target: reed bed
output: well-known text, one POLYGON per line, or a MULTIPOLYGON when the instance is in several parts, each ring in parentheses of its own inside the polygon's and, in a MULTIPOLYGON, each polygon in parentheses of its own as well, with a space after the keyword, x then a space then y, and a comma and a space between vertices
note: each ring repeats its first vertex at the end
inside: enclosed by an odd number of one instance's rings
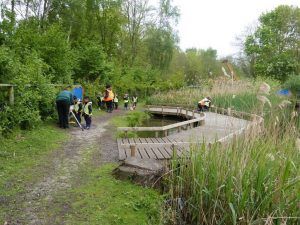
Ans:
MULTIPOLYGON (((212 97, 213 105, 223 108, 231 108, 238 111, 242 111, 252 113, 257 113, 260 109, 261 102, 257 99, 257 95, 262 81, 252 82, 246 80, 234 81, 234 83, 224 80, 216 80, 211 87, 205 86, 202 88, 183 88, 179 90, 174 90, 167 92, 162 92, 152 96, 148 98, 146 102, 147 104, 170 105, 174 105, 187 106, 196 108, 199 101, 203 98, 207 96, 212 97)), ((275 87, 268 96, 268 98, 272 104, 277 105, 282 99, 274 94, 275 87)), ((264 107, 264 110, 268 113, 270 108, 264 107)))
POLYGON ((269 121, 269 127, 265 129, 263 133, 252 137, 247 135, 226 146, 214 145, 209 149, 204 145, 200 148, 194 148, 188 157, 174 160, 172 164, 171 172, 168 178, 170 203, 168 214, 171 224, 189 225, 198 224, 206 225, 229 224, 269 224, 300 224, 300 177, 299 173, 300 157, 299 141, 295 127, 295 119, 281 113, 275 116, 273 122, 269 121))

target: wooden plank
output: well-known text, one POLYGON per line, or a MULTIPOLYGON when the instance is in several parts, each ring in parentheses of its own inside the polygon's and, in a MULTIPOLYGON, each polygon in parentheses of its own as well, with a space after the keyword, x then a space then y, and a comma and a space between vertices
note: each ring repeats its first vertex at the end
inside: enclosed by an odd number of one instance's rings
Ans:
POLYGON ((125 149, 121 147, 119 147, 119 160, 125 160, 126 158, 125 149))
POLYGON ((163 147, 165 151, 165 153, 166 151, 169 156, 169 158, 172 158, 172 153, 171 146, 166 147, 166 146, 163 147))
POLYGON ((149 154, 148 156, 147 152, 145 148, 139 148, 139 151, 142 157, 142 159, 149 159, 149 154))
POLYGON ((168 159, 169 158, 169 154, 165 151, 164 146, 159 146, 161 147, 157 147, 158 150, 161 154, 161 156, 162 154, 164 159, 168 159))
POLYGON ((160 140, 159 142, 157 138, 149 138, 151 139, 153 143, 161 143, 160 140))
POLYGON ((159 143, 163 143, 161 144, 167 143, 161 138, 155 138, 156 142, 159 143))
POLYGON ((156 155, 158 159, 164 159, 164 157, 159 150, 158 147, 153 146, 151 147, 150 147, 153 151, 155 155, 156 155))
POLYGON ((156 155, 154 153, 151 148, 148 148, 144 147, 144 149, 147 153, 149 155, 150 159, 158 159, 156 155))
POLYGON ((149 143, 146 138, 139 138, 142 143, 149 143))
POLYGON ((138 144, 142 143, 139 137, 138 139, 137 137, 136 142, 138 144))
POLYGON ((137 147, 137 155, 141 158, 143 158, 141 152, 141 148, 137 147))

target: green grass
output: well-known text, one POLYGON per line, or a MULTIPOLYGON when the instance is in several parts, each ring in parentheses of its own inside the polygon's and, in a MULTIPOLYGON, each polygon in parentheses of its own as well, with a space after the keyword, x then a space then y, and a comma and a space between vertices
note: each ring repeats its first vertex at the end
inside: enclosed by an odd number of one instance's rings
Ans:
MULTIPOLYGON (((56 128, 52 125, 44 124, 30 131, 22 131, 12 137, 4 139, 1 139, 0 156, 0 196, 11 197, 24 190, 24 185, 29 181, 35 178, 35 174, 31 173, 28 173, 28 169, 32 168, 40 163, 41 158, 52 150, 56 149, 60 146, 62 141, 68 138, 68 135, 63 131, 56 128)), ((0 221, 2 221, 4 216, 5 206, 0 206, 0 221)))
POLYGON ((89 177, 85 180, 83 184, 71 191, 72 200, 71 207, 71 213, 67 216, 68 220, 67 224, 74 225, 99 225, 126 225, 124 224, 134 225, 159 224, 160 207, 161 197, 156 191, 132 184, 128 181, 120 181, 115 179, 112 175, 112 170, 117 166, 114 164, 106 164, 100 168, 94 169, 87 167, 83 174, 89 174, 89 177))
POLYGON ((0 160, 0 185, 2 186, 5 182, 19 174, 26 168, 33 166, 38 162, 40 157, 44 155, 50 151, 59 147, 62 141, 67 139, 68 137, 67 133, 62 130, 58 129, 52 125, 47 124, 38 127, 30 131, 22 131, 18 134, 11 138, 1 139, 0 160))

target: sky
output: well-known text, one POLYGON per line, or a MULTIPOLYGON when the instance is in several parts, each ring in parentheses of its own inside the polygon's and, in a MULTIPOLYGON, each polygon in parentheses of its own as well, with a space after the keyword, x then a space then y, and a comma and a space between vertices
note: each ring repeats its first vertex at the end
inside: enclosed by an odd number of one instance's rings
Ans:
MULTIPOLYGON (((238 52, 236 37, 241 35, 246 31, 247 27, 252 27, 256 25, 258 17, 264 12, 269 11, 282 4, 300 6, 300 0, 173 0, 173 3, 179 7, 181 15, 177 29, 180 39, 180 47, 184 50, 193 47, 205 49, 211 47, 217 50, 220 57, 229 55, 233 55, 238 52)), ((157 2, 157 0, 150 0, 151 3, 157 2)))

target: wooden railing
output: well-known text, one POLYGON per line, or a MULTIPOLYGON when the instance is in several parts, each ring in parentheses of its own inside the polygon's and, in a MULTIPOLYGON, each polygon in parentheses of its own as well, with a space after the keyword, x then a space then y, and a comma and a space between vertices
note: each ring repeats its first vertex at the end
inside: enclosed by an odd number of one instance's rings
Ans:
POLYGON ((187 129, 199 126, 204 125, 205 121, 205 114, 201 113, 199 113, 179 107, 175 107, 153 106, 147 106, 147 111, 151 113, 157 114, 168 115, 173 115, 185 117, 189 120, 169 125, 158 127, 119 127, 118 130, 119 131, 125 132, 125 136, 127 136, 127 133, 131 131, 132 132, 141 132, 146 131, 151 132, 155 132, 155 136, 157 137, 159 136, 159 132, 163 132, 163 136, 168 136, 170 130, 173 129, 177 129, 178 132, 181 132, 184 128, 187 129), (170 109, 176 109, 176 111, 170 111, 170 109), (157 110, 152 110, 155 109, 157 110))

